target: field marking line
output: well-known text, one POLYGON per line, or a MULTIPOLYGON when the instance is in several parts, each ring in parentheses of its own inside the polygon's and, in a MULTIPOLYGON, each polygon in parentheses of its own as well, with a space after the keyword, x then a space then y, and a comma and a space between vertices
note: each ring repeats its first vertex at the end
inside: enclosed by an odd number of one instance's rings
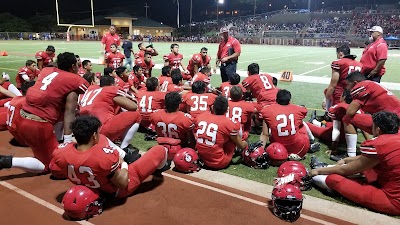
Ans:
MULTIPOLYGON (((217 188, 208 185, 193 181, 177 176, 167 173, 163 173, 164 176, 178 180, 189 184, 213 191, 219 193, 232 197, 245 201, 261 206, 268 208, 266 207, 268 207, 266 203, 246 197, 227 191, 217 188)), ((336 225, 333 223, 331 223, 314 217, 302 214, 299 216, 310 221, 326 225, 336 225)))
MULTIPOLYGON (((302 55, 306 54, 304 52, 302 53, 298 53, 289 55, 285 55, 277 57, 273 57, 256 59, 244 61, 239 61, 238 64, 253 62, 266 61, 264 60, 278 59, 290 57, 295 56, 302 55)), ((311 52, 310 54, 322 52, 326 52, 324 51, 314 51, 316 52, 311 52)), ((270 53, 265 53, 268 54, 270 53)))
POLYGON ((321 67, 311 70, 301 74, 299 74, 299 76, 303 76, 303 75, 311 73, 315 71, 317 71, 321 69, 325 68, 331 65, 332 64, 327 64, 329 65, 325 65, 321 67))
MULTIPOLYGON (((4 181, 0 181, 0 185, 4 186, 4 187, 9 189, 33 201, 36 203, 41 205, 57 213, 58 214, 62 215, 64 214, 64 210, 50 203, 31 194, 9 183, 4 181)), ((87 221, 74 221, 72 222, 77 222, 78 224, 85 225, 94 225, 94 224, 87 221)))

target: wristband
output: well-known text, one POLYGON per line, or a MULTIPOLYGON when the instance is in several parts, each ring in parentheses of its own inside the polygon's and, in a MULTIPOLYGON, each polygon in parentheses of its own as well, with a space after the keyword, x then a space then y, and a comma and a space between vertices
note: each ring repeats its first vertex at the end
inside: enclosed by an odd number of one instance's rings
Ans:
POLYGON ((71 134, 69 135, 64 135, 64 143, 71 143, 73 140, 73 135, 71 134))
POLYGON ((125 169, 128 170, 128 164, 125 162, 124 161, 121 165, 121 169, 125 169))

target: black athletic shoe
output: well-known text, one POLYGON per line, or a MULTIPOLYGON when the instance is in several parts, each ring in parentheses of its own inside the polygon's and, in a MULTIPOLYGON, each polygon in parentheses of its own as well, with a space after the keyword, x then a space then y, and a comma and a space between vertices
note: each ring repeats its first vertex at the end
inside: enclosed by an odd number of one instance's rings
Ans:
POLYGON ((139 149, 138 149, 130 144, 128 146, 123 149, 126 153, 125 158, 124 156, 124 161, 128 164, 130 164, 134 162, 140 158, 141 156, 140 152, 139 154, 139 149))
POLYGON ((145 133, 144 140, 147 141, 152 141, 156 140, 157 136, 158 135, 146 134, 145 133))
POLYGON ((154 176, 161 177, 162 177, 162 172, 169 170, 171 167, 171 160, 167 160, 166 164, 165 165, 165 166, 160 169, 156 169, 153 173, 152 175, 154 176))
POLYGON ((13 156, 10 156, 0 155, 0 170, 3 169, 8 169, 12 167, 12 160, 13 156))
POLYGON ((326 167, 327 167, 328 164, 323 162, 318 159, 317 158, 316 156, 312 156, 310 164, 310 168, 313 169, 321 168, 326 167))
POLYGON ((337 161, 341 161, 340 160, 345 158, 348 157, 347 154, 344 154, 340 155, 330 155, 330 159, 337 162, 337 161))
POLYGON ((310 145, 310 149, 309 149, 308 153, 314 153, 320 151, 320 144, 319 142, 315 142, 310 145))

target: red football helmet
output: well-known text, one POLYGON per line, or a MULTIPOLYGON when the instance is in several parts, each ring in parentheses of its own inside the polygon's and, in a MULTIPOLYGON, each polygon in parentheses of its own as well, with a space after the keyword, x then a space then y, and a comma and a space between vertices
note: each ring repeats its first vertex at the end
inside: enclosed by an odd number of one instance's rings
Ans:
POLYGON ((62 200, 62 204, 64 208, 66 215, 72 219, 80 220, 89 218, 102 213, 103 209, 103 205, 104 201, 102 200, 97 192, 85 186, 80 185, 76 185, 67 191, 64 196, 62 200))
POLYGON ((175 170, 185 173, 198 172, 201 168, 202 164, 199 159, 199 157, 196 151, 190 148, 184 148, 182 149, 176 153, 173 159, 175 166, 175 170))
POLYGON ((294 185, 300 188, 300 190, 305 191, 310 190, 312 187, 312 179, 308 174, 308 172, 306 168, 301 162, 293 161, 289 161, 284 163, 279 167, 277 172, 278 176, 277 183, 289 183, 294 185))
POLYGON ((182 149, 181 144, 181 140, 179 139, 170 138, 166 137, 157 137, 156 139, 159 145, 161 145, 168 149, 168 160, 172 160, 177 152, 182 149))
POLYGON ((285 184, 281 185, 275 186, 272 192, 272 198, 271 196, 273 207, 273 211, 276 216, 281 219, 286 221, 293 222, 297 220, 300 216, 302 208, 303 198, 301 190, 297 187, 291 184, 285 184))
POLYGON ((270 144, 266 149, 267 155, 268 153, 269 164, 273 166, 279 166, 283 163, 287 161, 289 154, 288 156, 288 152, 285 146, 277 142, 274 142, 270 144))
POLYGON ((269 167, 267 154, 264 147, 263 146, 262 142, 255 142, 257 143, 250 144, 248 148, 242 151, 242 156, 244 163, 245 164, 253 168, 260 169, 266 169, 269 167))

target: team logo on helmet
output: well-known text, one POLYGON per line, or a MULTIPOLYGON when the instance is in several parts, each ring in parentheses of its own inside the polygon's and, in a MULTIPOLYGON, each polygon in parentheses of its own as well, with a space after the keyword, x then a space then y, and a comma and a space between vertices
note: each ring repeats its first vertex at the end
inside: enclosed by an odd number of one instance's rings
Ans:
POLYGON ((277 174, 279 179, 276 179, 277 185, 280 184, 289 183, 300 188, 300 190, 305 191, 310 190, 312 187, 312 178, 308 175, 308 171, 305 166, 301 163, 296 161, 290 161, 283 163, 278 169, 277 174))

